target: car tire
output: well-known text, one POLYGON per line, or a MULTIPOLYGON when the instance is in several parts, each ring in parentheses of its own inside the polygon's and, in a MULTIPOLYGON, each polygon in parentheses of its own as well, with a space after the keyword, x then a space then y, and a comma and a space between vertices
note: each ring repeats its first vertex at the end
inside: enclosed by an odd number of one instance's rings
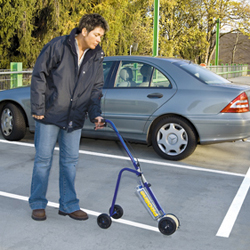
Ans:
POLYGON ((26 125, 24 115, 21 109, 16 105, 11 103, 7 103, 3 108, 1 114, 1 130, 3 137, 7 140, 12 141, 16 141, 20 140, 25 136, 26 132, 26 125))
POLYGON ((168 160, 178 161, 183 159, 187 157, 193 153, 197 145, 197 137, 194 129, 192 125, 188 121, 181 117, 169 116, 162 119, 154 126, 152 134, 152 145, 156 153, 162 157, 168 160))

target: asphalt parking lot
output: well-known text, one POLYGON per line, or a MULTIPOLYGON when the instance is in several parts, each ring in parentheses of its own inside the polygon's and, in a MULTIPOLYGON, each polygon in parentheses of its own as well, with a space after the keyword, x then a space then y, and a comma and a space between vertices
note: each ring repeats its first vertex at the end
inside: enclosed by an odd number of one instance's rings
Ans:
MULTIPOLYGON (((31 211, 28 205, 31 178, 35 151, 33 145, 33 134, 27 133, 26 137, 19 142, 9 142, 0 137, 0 250, 25 250, 34 249, 67 250, 91 249, 100 250, 134 249, 209 250, 244 250, 249 249, 250 241, 250 217, 249 213, 250 201, 249 187, 250 183, 250 156, 249 152, 250 140, 202 146, 198 146, 195 152, 189 157, 179 162, 172 162, 163 160, 149 147, 139 144, 132 144, 134 156, 138 157, 144 173, 165 212, 175 214, 180 220, 180 227, 172 236, 164 236, 158 230, 157 222, 152 219, 135 194, 135 190, 137 183, 136 176, 126 171, 123 175, 116 203, 123 207, 124 215, 120 220, 113 220, 111 227, 105 230, 98 227, 96 220, 99 213, 108 213, 111 204, 117 176, 120 170, 125 167, 133 167, 120 144, 116 141, 98 140, 82 138, 80 148, 80 156, 76 180, 76 187, 81 208, 89 213, 89 221, 77 221, 58 215, 58 196, 59 192, 58 177, 58 149, 55 150, 47 196, 49 203, 46 210, 47 220, 42 222, 38 222, 31 219, 31 211)), ((250 77, 241 77, 232 79, 234 83, 250 84, 250 77)))
POLYGON ((138 157, 146 177, 150 183, 161 205, 167 213, 173 213, 179 218, 181 226, 172 236, 164 236, 158 231, 157 222, 152 219, 135 194, 135 190, 137 183, 136 177, 130 173, 124 173, 118 195, 117 203, 123 207, 124 214, 121 219, 113 221, 111 227, 105 230, 98 227, 96 219, 100 213, 107 213, 111 204, 117 176, 122 167, 132 167, 119 143, 112 141, 85 139, 81 141, 79 166, 77 172, 76 187, 81 208, 89 213, 90 217, 87 221, 75 221, 67 217, 58 216, 58 150, 55 150, 47 197, 50 202, 46 210, 48 219, 43 222, 38 222, 31 219, 31 211, 28 206, 28 199, 34 158, 33 135, 29 133, 22 141, 10 143, 0 138, 1 165, 0 170, 0 250, 15 249, 103 249, 160 249, 165 248, 173 250, 178 249, 195 250, 248 249, 250 242, 250 217, 249 213, 250 199, 248 190, 250 185, 249 160, 249 142, 239 142, 205 146, 198 146, 194 154, 181 162, 174 162, 166 161, 158 157, 149 146, 137 144, 132 144, 134 153, 138 157))

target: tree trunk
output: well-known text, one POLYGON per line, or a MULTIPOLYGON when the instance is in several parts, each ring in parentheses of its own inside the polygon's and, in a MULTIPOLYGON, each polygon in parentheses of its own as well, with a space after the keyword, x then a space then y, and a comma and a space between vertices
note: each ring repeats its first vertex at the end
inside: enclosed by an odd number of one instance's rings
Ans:
POLYGON ((236 38, 235 42, 233 46, 232 55, 231 64, 233 64, 235 60, 235 55, 238 43, 239 39, 239 32, 236 33, 236 38))

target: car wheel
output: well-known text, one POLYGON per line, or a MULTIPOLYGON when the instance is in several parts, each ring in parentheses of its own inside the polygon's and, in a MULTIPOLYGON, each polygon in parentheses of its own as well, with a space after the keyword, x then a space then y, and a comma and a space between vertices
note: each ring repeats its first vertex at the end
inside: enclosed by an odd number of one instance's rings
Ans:
POLYGON ((166 159, 171 160, 181 160, 187 157, 193 153, 197 145, 197 139, 195 131, 191 124, 187 121, 180 117, 176 117, 170 116, 162 119, 156 124, 153 130, 152 137, 152 145, 157 154, 166 159))
POLYGON ((7 103, 2 110, 1 115, 1 131, 3 135, 3 136, 6 140, 15 141, 21 140, 25 135, 26 131, 26 125, 24 116, 22 110, 17 106, 11 103, 7 103))

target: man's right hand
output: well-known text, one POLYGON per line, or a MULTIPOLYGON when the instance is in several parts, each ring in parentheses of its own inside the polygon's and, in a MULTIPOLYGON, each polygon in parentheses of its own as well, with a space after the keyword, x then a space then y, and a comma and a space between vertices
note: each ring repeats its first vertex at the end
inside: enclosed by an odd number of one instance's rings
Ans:
POLYGON ((44 118, 43 114, 42 116, 32 115, 32 117, 38 120, 40 120, 44 119, 44 118))

